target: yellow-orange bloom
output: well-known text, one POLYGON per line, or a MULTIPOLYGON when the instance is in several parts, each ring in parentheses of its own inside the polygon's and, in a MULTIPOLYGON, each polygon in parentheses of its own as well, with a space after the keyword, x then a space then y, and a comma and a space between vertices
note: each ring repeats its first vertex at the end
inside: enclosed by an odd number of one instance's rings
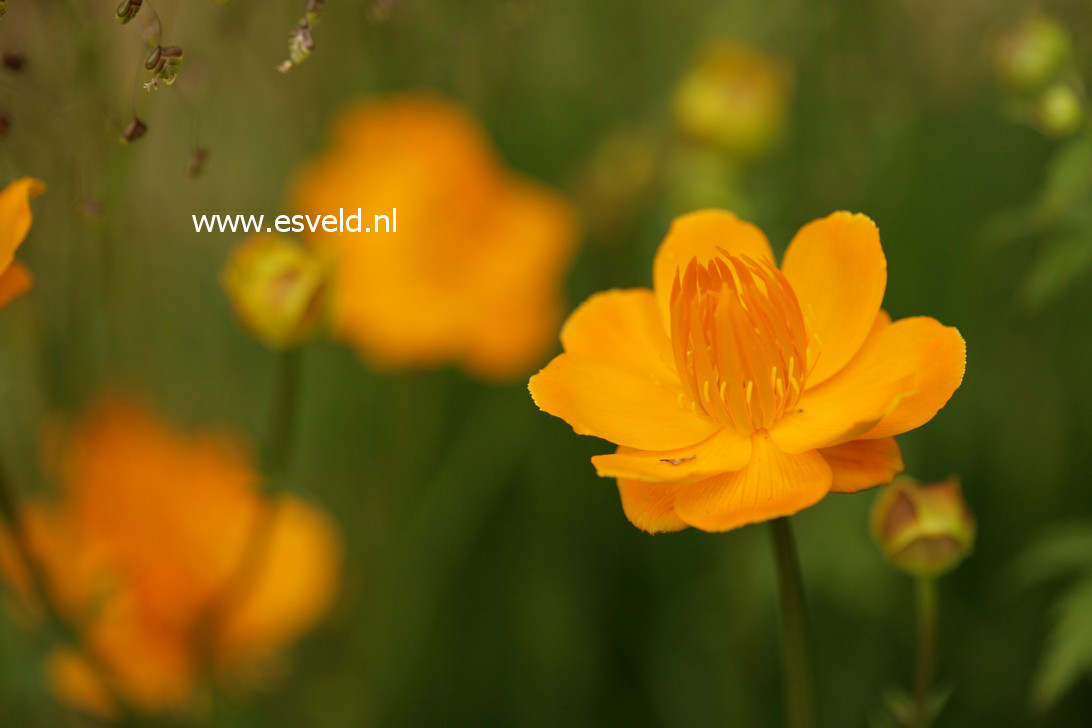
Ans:
POLYGON ((592 458, 599 475, 617 478, 624 511, 633 524, 651 533, 692 527, 720 531, 797 512, 832 492, 853 492, 891 480, 902 468, 900 451, 892 436, 922 426, 946 403, 963 378, 966 345, 957 331, 925 316, 894 321, 880 308, 886 285, 886 263, 875 224, 865 216, 840 212, 805 225, 793 239, 779 271, 764 233, 727 212, 707 210, 676 218, 654 261, 654 289, 613 290, 594 295, 571 315, 560 334, 565 351, 530 381, 530 392, 540 408, 567 421, 577 433, 598 436, 618 444, 616 453, 592 458))
POLYGON ((0 306, 3 306, 30 289, 33 284, 33 278, 28 268, 14 258, 14 254, 25 238, 29 230, 33 219, 29 199, 45 191, 45 185, 36 179, 24 177, 10 183, 0 191, 0 306))
MULTIPOLYGON (((209 679, 237 682, 255 676, 269 659, 323 616, 332 601, 338 581, 341 548, 334 527, 321 511, 293 496, 263 497, 258 490, 258 477, 235 442, 216 435, 181 435, 134 405, 111 400, 77 425, 62 445, 61 492, 57 499, 26 501, 21 510, 31 552, 40 566, 51 603, 81 636, 83 647, 60 648, 49 657, 49 678, 56 694, 70 704, 105 717, 117 714, 117 698, 139 712, 187 711, 197 708, 209 679)), ((31 614, 38 612, 27 574, 7 534, 0 532, 0 573, 23 595, 31 614)))
POLYGON ((453 362, 484 378, 508 378, 528 371, 548 348, 561 314, 560 280, 575 243, 576 225, 571 207, 556 194, 505 169, 474 119, 454 105, 429 96, 406 96, 364 103, 346 111, 336 123, 329 149, 300 176, 294 197, 296 212, 313 216, 363 211, 365 226, 377 215, 397 210, 397 232, 336 233, 304 231, 305 238, 333 260, 330 313, 335 334, 347 340, 367 359, 386 366, 433 366, 453 362))

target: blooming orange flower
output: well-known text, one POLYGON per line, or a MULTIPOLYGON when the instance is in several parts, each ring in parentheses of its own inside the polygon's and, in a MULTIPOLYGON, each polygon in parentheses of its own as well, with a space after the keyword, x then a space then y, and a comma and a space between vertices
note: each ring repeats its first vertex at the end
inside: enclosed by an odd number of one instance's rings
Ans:
POLYGON ((33 283, 33 278, 28 268, 14 259, 14 254, 25 238, 32 224, 32 215, 29 200, 45 191, 45 184, 30 177, 23 177, 10 183, 0 191, 0 307, 29 290, 33 283))
MULTIPOLYGON (((80 635, 84 646, 60 648, 50 657, 49 672, 53 688, 64 701, 106 717, 117 713, 116 698, 142 713, 194 709, 205 678, 239 679, 260 670, 261 664, 317 621, 330 605, 337 583, 341 549, 331 522, 319 510, 292 496, 262 497, 257 476, 236 443, 213 435, 181 435, 132 405, 112 400, 77 426, 63 450, 60 499, 29 501, 21 508, 29 546, 40 568, 51 602, 80 635)), ((26 572, 8 537, 0 532, 0 571, 24 597, 31 612, 37 612, 26 572)))
POLYGON ((721 531, 797 512, 832 492, 852 492, 889 481, 903 466, 894 436, 924 424, 946 403, 963 378, 966 345, 957 331, 925 316, 893 321, 880 308, 886 285, 886 263, 875 224, 865 216, 840 212, 805 225, 793 239, 779 271, 764 233, 727 212, 707 210, 676 218, 654 261, 654 289, 612 290, 593 296, 571 315, 560 334, 565 351, 529 381, 531 394, 540 408, 567 421, 577 433, 598 436, 618 444, 617 452, 592 458, 599 475, 617 478, 624 511, 633 524, 649 532, 672 531, 691 526, 708 531, 721 531))
POLYGON ((484 378, 507 378, 526 372, 547 349, 561 315, 560 279, 573 247, 577 228, 571 208, 558 195, 507 170, 496 156, 479 126, 465 113, 449 103, 427 96, 405 96, 362 104, 346 111, 336 123, 328 151, 301 174, 295 193, 296 211, 307 215, 352 214, 362 207, 365 227, 371 225, 375 214, 388 214, 397 207, 397 232, 348 233, 304 232, 309 242, 333 258, 333 279, 330 305, 333 330, 371 361, 390 366, 430 366, 453 362, 484 378))

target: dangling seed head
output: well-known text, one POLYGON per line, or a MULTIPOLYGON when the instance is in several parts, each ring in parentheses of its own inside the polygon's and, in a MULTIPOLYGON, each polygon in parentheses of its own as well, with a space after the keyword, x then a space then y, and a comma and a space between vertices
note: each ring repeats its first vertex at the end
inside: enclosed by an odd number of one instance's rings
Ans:
POLYGON ((157 81, 161 80, 168 86, 172 85, 177 79, 183 60, 183 50, 178 46, 171 46, 163 47, 157 45, 151 52, 145 62, 145 68, 152 73, 152 78, 144 87, 152 91, 157 85, 157 81))
POLYGON ((208 157, 208 150, 202 147, 198 147, 193 150, 187 164, 187 175, 192 178, 196 178, 201 175, 208 157))
POLYGON ((142 0, 122 0, 117 8, 116 13, 117 20, 121 24, 125 24, 131 21, 138 13, 142 6, 142 0))
POLYGON ((136 141, 143 137, 147 131, 147 127, 145 123, 136 116, 132 120, 123 131, 120 139, 121 143, 126 144, 136 141))
POLYGON ((2 57, 3 64, 6 69, 15 72, 22 70, 26 62, 26 58, 24 54, 19 52, 10 51, 4 53, 2 57))

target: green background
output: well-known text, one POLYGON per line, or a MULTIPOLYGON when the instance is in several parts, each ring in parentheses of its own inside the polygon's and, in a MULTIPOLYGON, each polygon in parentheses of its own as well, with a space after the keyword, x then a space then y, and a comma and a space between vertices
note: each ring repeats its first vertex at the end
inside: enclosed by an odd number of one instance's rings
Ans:
MULTIPOLYGON (((1076 726, 1092 724, 1092 687, 1086 675, 1049 711, 1033 711, 1029 701, 1064 580, 1023 588, 1017 561, 1034 544, 1060 526, 1092 520, 1092 285, 1077 263, 1042 264, 1061 239, 1092 247, 1092 225, 1067 222, 1010 234, 1071 142, 1049 140, 1011 115, 1006 94, 991 79, 986 49, 991 32, 1025 9, 1014 2, 579 2, 398 2, 383 23, 372 20, 368 2, 333 0, 315 30, 315 56, 285 76, 274 71, 300 9, 294 1, 156 0, 167 41, 183 46, 186 58, 178 85, 149 95, 132 87, 143 53, 139 23, 117 26, 110 3, 11 1, 0 25, 0 48, 26 52, 26 70, 0 73, 0 104, 13 115, 12 132, 0 142, 0 177, 32 174, 50 183, 22 257, 39 278, 35 294, 0 315, 0 454, 24 490, 43 488, 37 433, 51 413, 77 410, 107 388, 145 393, 180 424, 236 428, 258 447, 267 433, 279 362, 236 325, 216 277, 237 235, 193 233, 191 213, 279 213, 295 169, 322 148, 327 122, 350 99, 407 89, 432 88, 465 103, 480 116, 509 165, 578 197, 581 173, 604 137, 641 124, 675 150, 669 116, 672 88, 707 40, 732 37, 765 50, 791 64, 796 83, 784 142, 713 195, 765 229, 779 254, 800 225, 839 208, 868 213, 879 225, 890 267, 885 307, 895 316, 930 315, 959 328, 968 343, 967 377, 949 405, 926 427, 899 438, 909 473, 925 481, 958 473, 980 525, 976 553, 941 583, 940 681, 955 690, 937 726, 1076 726), (149 135, 128 147, 115 142, 135 98, 149 135), (183 173, 193 139, 211 151, 205 174, 193 181, 183 173), (86 197, 101 202, 101 216, 88 222, 76 210, 86 197)), ((625 521, 613 482, 596 478, 588 457, 610 448, 535 410, 522 380, 507 386, 473 383, 454 370, 404 373, 373 371, 343 345, 319 340, 301 351, 302 379, 297 439, 286 467, 268 486, 307 494, 327 507, 341 527, 347 549, 343 592, 329 619, 293 649, 291 673, 269 693, 220 697, 208 723, 221 726, 633 725, 775 726, 781 719, 776 593, 766 527, 649 537, 625 521)), ((912 584, 883 561, 866 533, 871 493, 829 498, 795 518, 809 603, 821 724, 869 726, 889 688, 908 684, 912 651, 912 584)), ((652 256, 692 178, 662 180, 617 226, 589 228, 565 286, 570 306, 604 287, 649 285, 652 256)), ((43 646, 0 611, 0 725, 82 725, 49 698, 38 669, 43 646)), ((1085 46, 1092 5, 1051 3, 1077 39, 1076 72, 1090 70, 1085 46)), ((1063 182, 1085 207, 1087 171, 1063 182)))

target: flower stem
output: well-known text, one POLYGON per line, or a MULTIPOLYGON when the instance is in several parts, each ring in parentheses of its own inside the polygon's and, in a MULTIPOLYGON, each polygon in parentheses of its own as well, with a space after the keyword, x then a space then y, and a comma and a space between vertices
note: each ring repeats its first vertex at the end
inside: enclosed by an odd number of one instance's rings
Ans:
POLYGON ((272 412, 262 460, 262 467, 265 475, 269 476, 277 473, 288 465, 295 434, 297 409, 300 385, 300 360, 301 352, 296 348, 289 348, 279 354, 276 388, 272 404, 272 412))
POLYGON ((914 721, 912 725, 916 728, 928 728, 931 722, 931 718, 928 705, 931 685, 934 671, 937 607, 936 580, 930 577, 919 577, 915 582, 917 628, 916 649, 914 721))
POLYGON ((780 597, 781 629, 784 676, 784 695, 786 714, 786 725, 790 728, 812 728, 816 725, 812 678, 806 634, 803 586, 801 572, 789 518, 783 517, 770 522, 772 543, 776 564, 780 597))

